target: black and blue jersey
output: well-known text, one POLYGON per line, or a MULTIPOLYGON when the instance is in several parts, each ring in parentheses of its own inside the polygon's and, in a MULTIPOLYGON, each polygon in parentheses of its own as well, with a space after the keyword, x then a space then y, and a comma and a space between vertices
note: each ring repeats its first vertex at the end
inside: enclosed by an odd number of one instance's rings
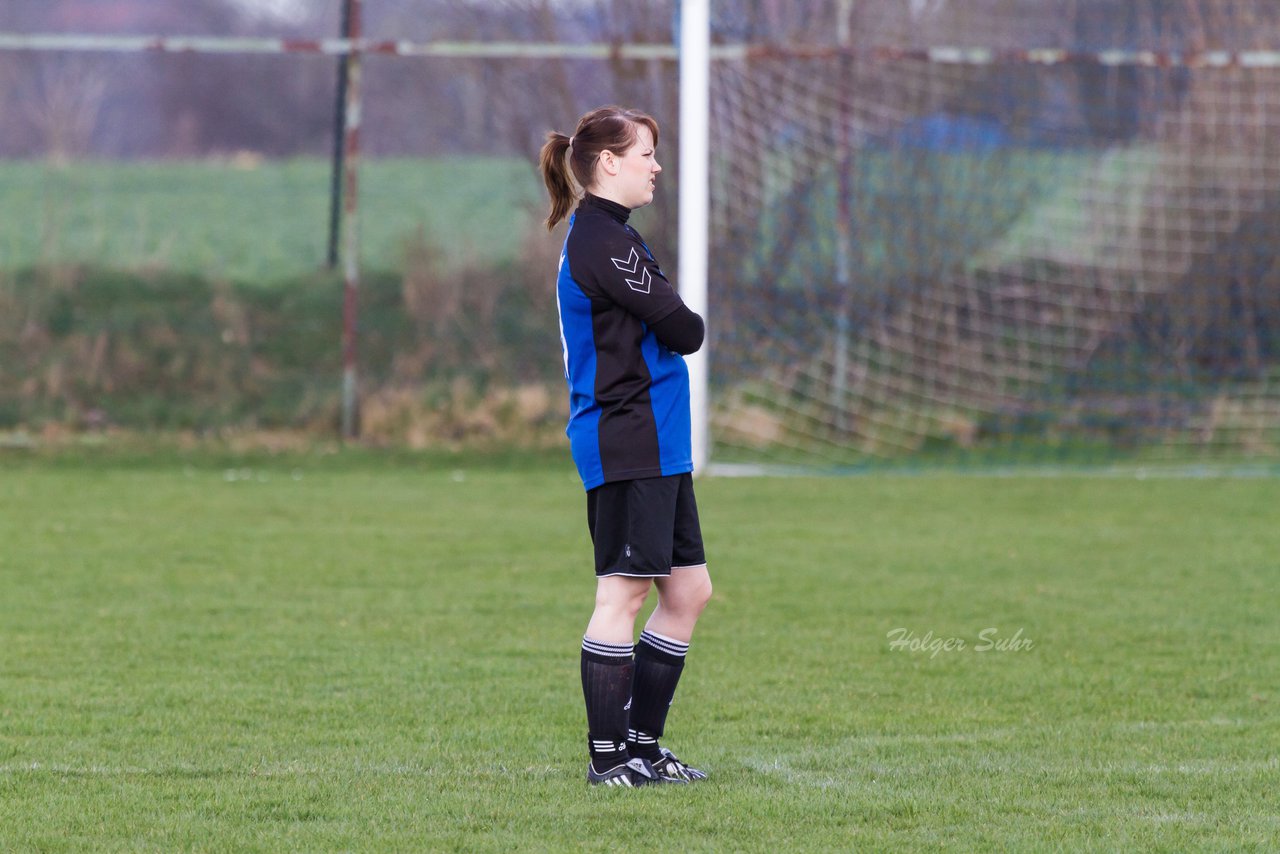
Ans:
POLYGON ((681 474, 692 471, 691 431, 688 370, 681 354, 695 351, 701 344, 704 330, 701 319, 686 308, 636 230, 627 224, 630 208, 588 194, 574 212, 560 259, 557 292, 564 366, 570 393, 570 416, 567 430, 575 463, 587 491, 607 482, 681 474))

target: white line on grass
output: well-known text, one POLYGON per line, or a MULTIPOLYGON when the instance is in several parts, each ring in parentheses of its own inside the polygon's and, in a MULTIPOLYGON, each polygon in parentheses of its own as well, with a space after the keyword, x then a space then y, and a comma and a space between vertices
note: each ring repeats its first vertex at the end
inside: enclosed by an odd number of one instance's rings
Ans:
POLYGON ((864 763, 855 756, 849 759, 850 777, 833 777, 828 770, 811 771, 794 767, 791 760, 808 761, 816 758, 830 760, 829 754, 814 752, 775 757, 745 757, 742 764, 756 773, 779 778, 789 784, 821 789, 842 787, 865 788, 881 781, 896 782, 938 775, 944 769, 1026 777, 1041 779, 1067 775, 1105 776, 1123 774, 1145 777, 1162 776, 1220 776, 1233 779, 1243 775, 1260 775, 1269 779, 1280 770, 1280 759, 1234 761, 1196 760, 1169 765, 1128 762, 1099 762, 1045 763, 1027 759, 1000 759, 972 757, 932 757, 926 760, 890 763, 864 763))
POLYGON ((309 776, 332 776, 340 774, 362 776, 421 777, 436 776, 436 771, 431 768, 401 763, 388 763, 369 765, 358 764, 333 768, 295 763, 267 766, 258 765, 239 768, 225 767, 205 767, 181 764, 151 767, 90 764, 48 763, 38 762, 0 764, 0 775, 28 774, 33 773, 64 776, 129 777, 143 776, 154 777, 242 777, 281 778, 309 776))
MULTIPOLYGON (((439 769, 410 763, 393 762, 325 767, 298 762, 240 767, 205 767, 183 764, 152 767, 80 764, 36 762, 0 764, 0 776, 32 773, 67 776, 122 777, 146 776, 163 777, 237 777, 284 778, 310 776, 332 777, 337 776, 433 777, 440 774, 439 769)), ((473 768, 474 778, 506 780, 516 773, 526 778, 553 779, 563 774, 563 769, 552 765, 522 767, 486 766, 473 768)))
POLYGON ((712 463, 707 466, 707 475, 714 477, 857 477, 861 476, 914 477, 951 476, 981 478, 1052 478, 1151 479, 1268 479, 1280 476, 1280 466, 1273 464, 1203 464, 1099 465, 1081 464, 1077 466, 1039 465, 993 466, 937 465, 900 466, 884 465, 833 467, 743 463, 712 463))
POLYGON ((972 743, 1001 741, 1038 734, 1060 737, 1068 731, 1084 729, 1090 732, 1107 731, 1159 731, 1208 727, 1223 728, 1227 727, 1246 728, 1256 723, 1237 719, 1216 718, 1178 721, 1130 721, 1095 727, 1087 725, 1080 727, 1057 725, 1010 727, 982 731, 929 734, 917 733, 852 735, 840 740, 842 744, 859 745, 873 745, 972 743))

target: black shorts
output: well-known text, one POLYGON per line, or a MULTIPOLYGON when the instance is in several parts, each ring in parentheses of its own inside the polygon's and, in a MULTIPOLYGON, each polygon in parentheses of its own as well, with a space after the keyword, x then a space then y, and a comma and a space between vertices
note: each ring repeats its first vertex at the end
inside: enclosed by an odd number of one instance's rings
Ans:
POLYGON ((691 474, 611 482, 587 492, 588 523, 594 546, 596 576, 602 577, 615 575, 641 577, 669 576, 673 568, 701 566, 706 563, 691 474))

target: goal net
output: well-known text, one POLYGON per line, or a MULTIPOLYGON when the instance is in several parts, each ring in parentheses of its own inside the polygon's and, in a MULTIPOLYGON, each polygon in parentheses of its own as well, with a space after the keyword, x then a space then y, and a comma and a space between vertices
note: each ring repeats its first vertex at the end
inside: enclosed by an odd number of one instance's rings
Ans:
POLYGON ((1163 15, 1111 4, 1075 4, 1058 32, 1036 10, 1010 11, 1011 4, 966 4, 965 15, 947 12, 953 4, 920 2, 898 16, 859 19, 854 3, 804 51, 778 46, 719 57, 712 65, 711 427, 713 464, 760 463, 829 467, 946 460, 1041 463, 1275 456, 1280 437, 1280 54, 1255 48, 1259 42, 1280 45, 1280 30, 1271 12, 1206 20, 1187 8, 1163 15), (939 44, 982 45, 982 50, 942 49, 939 44))

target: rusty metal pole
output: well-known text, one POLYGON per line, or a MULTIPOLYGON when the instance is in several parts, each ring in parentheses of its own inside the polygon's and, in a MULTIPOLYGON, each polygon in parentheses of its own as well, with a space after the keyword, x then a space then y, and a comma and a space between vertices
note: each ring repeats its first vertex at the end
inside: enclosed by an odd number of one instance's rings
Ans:
MULTIPOLYGON (((336 269, 341 255, 340 246, 342 204, 343 156, 345 147, 347 82, 348 70, 347 56, 345 52, 338 64, 338 72, 335 98, 330 197, 329 230, 326 265, 329 270, 336 269)), ((350 24, 351 0, 342 0, 340 35, 342 39, 350 39, 350 24)))
POLYGON ((357 376, 358 295, 360 276, 359 256, 360 252, 358 206, 358 176, 361 111, 361 76, 362 0, 348 0, 350 50, 347 56, 347 87, 345 113, 343 202, 344 274, 343 325, 342 338, 343 364, 341 432, 343 439, 357 439, 360 433, 357 376))

